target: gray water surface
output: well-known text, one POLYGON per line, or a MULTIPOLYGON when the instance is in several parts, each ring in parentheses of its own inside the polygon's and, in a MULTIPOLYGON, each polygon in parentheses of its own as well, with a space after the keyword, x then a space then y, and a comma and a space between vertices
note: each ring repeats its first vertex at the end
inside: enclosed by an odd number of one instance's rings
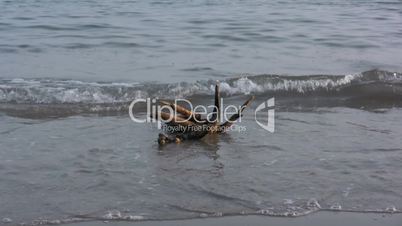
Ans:
POLYGON ((165 82, 192 81, 202 78, 219 78, 241 74, 286 73, 295 75, 324 73, 329 74, 355 73, 377 68, 401 72, 402 26, 402 1, 369 1, 365 0, 351 1, 347 0, 335 1, 266 1, 258 0, 246 1, 230 0, 216 1, 188 0, 116 1, 101 0, 67 1, 41 0, 37 1, 12 1, 0 0, 0 77, 13 78, 65 78, 88 81, 156 81, 165 82))
MULTIPOLYGON (((159 220, 238 215, 300 216, 318 211, 347 211, 389 213, 401 213, 402 193, 402 109, 402 1, 341 0, 337 1, 245 1, 159 0, 143 1, 73 0, 65 1, 53 0, 19 1, 0 0, 0 223, 55 224, 89 220, 159 220), (241 104, 252 94, 256 99, 239 124, 245 131, 232 131, 221 136, 208 136, 200 141, 191 141, 159 147, 156 141, 158 132, 157 125, 133 123, 128 116, 128 105, 133 99, 151 97, 167 99, 186 98, 197 104, 212 104, 215 81, 220 80, 225 104, 241 104), (258 105, 275 96, 275 133, 270 133, 257 125, 254 112, 258 105)), ((267 112, 261 111, 256 117, 265 118, 267 112)), ((144 116, 144 109, 138 109, 134 113, 144 116)))
POLYGON ((246 132, 232 132, 220 137, 209 137, 202 141, 189 142, 158 147, 156 140, 158 131, 155 125, 132 123, 128 117, 84 117, 80 116, 54 120, 25 120, 1 116, 0 187, 1 201, 0 214, 17 222, 45 219, 59 220, 82 214, 87 217, 106 219, 130 216, 134 219, 174 219, 210 216, 252 214, 263 214, 285 216, 300 215, 321 209, 338 209, 361 211, 393 211, 393 207, 400 209, 402 200, 401 154, 402 150, 400 122, 402 118, 400 109, 395 109, 385 113, 374 113, 346 108, 324 108, 314 112, 277 112, 276 131, 271 134, 256 125, 251 109, 245 116, 241 124, 247 128, 246 132))

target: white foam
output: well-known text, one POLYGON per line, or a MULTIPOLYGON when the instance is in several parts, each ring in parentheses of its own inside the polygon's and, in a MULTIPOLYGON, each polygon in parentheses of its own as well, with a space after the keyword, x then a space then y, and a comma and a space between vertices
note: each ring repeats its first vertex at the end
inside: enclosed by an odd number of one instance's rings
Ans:
POLYGON ((221 82, 221 91, 231 95, 236 94, 241 94, 260 93, 270 91, 295 91, 300 93, 304 93, 310 91, 314 91, 319 89, 323 89, 328 90, 332 88, 340 87, 349 84, 354 80, 361 77, 361 74, 357 74, 353 75, 346 75, 342 78, 336 80, 328 78, 318 79, 313 78, 304 80, 288 79, 284 78, 278 81, 269 80, 264 82, 260 83, 253 81, 246 77, 241 78, 235 81, 234 81, 232 85, 226 82, 221 82))
POLYGON ((103 217, 103 218, 108 220, 117 219, 121 219, 122 216, 120 211, 114 210, 110 211, 108 211, 103 217))
POLYGON ((321 206, 315 198, 311 198, 313 199, 308 200, 307 205, 307 207, 312 208, 316 208, 321 209, 321 206))
POLYGON ((2 219, 2 223, 8 224, 6 223, 11 223, 14 221, 10 218, 5 217, 5 218, 2 219))
POLYGON ((336 203, 330 206, 331 211, 332 210, 341 210, 342 208, 340 204, 336 203))
POLYGON ((291 199, 284 199, 283 204, 288 205, 294 204, 294 201, 291 199))
POLYGON ((395 213, 393 212, 398 212, 398 209, 394 206, 393 205, 388 207, 385 209, 385 211, 395 213))
MULTIPOLYGON (((149 97, 164 98, 183 98, 195 95, 213 95, 215 82, 211 81, 200 81, 193 83, 157 84, 121 83, 117 82, 111 83, 87 82, 72 80, 45 80, 14 79, 10 80, 0 80, 0 102, 33 103, 39 103, 43 104, 54 103, 92 103, 96 104, 105 103, 118 103, 129 102, 137 98, 145 98, 149 97)), ((235 79, 230 79, 220 82, 220 88, 222 93, 227 95, 258 94, 269 92, 276 92, 296 94, 303 94, 314 92, 338 91, 342 88, 351 85, 353 82, 362 78, 363 74, 350 74, 343 76, 323 76, 319 77, 315 76, 306 77, 268 76, 243 77, 235 79)), ((383 75, 383 80, 387 76, 383 75)))

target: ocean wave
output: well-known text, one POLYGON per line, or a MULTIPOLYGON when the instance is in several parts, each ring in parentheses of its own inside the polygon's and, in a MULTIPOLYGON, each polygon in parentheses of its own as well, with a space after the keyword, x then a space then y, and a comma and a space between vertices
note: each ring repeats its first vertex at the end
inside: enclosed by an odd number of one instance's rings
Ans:
MULTIPOLYGON (((36 79, 1 79, 0 84, 0 103, 18 104, 105 104, 126 103, 138 98, 152 97, 169 99, 180 98, 190 98, 194 96, 213 96, 215 80, 205 80, 192 83, 173 83, 169 84, 153 83, 119 83, 87 82, 71 80, 36 79)), ((291 76, 269 75, 245 76, 220 81, 222 96, 251 95, 269 95, 278 97, 287 96, 345 96, 349 97, 378 95, 383 97, 388 96, 393 98, 402 96, 402 74, 398 73, 376 70, 347 75, 325 75, 291 76)))
MULTIPOLYGON (((384 209, 378 209, 374 210, 370 209, 343 209, 338 203, 328 208, 321 208, 320 204, 315 199, 311 199, 301 206, 293 205, 284 205, 281 207, 270 207, 253 211, 247 210, 236 212, 223 212, 208 210, 201 210, 178 206, 171 206, 175 209, 180 209, 182 217, 173 215, 169 216, 159 217, 146 213, 138 214, 127 211, 120 211, 115 209, 106 211, 95 211, 94 213, 84 214, 79 214, 64 218, 56 219, 50 219, 42 218, 28 222, 21 223, 21 225, 61 225, 74 223, 91 222, 130 222, 161 221, 184 220, 188 220, 204 218, 212 218, 232 216, 263 216, 289 218, 292 218, 304 216, 318 212, 335 212, 340 213, 345 212, 349 212, 365 214, 371 213, 380 214, 401 214, 402 212, 394 206, 391 206, 384 209)), ((12 222, 12 219, 4 218, 7 222, 12 222)))

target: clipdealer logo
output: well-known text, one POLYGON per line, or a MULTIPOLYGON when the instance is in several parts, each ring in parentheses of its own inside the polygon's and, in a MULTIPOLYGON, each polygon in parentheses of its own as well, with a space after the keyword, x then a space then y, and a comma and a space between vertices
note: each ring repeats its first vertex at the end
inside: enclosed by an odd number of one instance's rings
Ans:
MULTIPOLYGON (((168 123, 175 119, 172 117, 166 120, 157 117, 158 112, 167 111, 170 116, 177 115, 177 113, 172 107, 164 105, 165 106, 160 106, 156 105, 158 99, 145 98, 147 99, 141 98, 132 101, 129 106, 129 115, 132 121, 138 123, 157 123, 158 129, 162 129, 162 122, 168 123), (139 118, 134 115, 134 109, 136 104, 142 104, 146 104, 146 118, 139 118)), ((258 126, 269 132, 274 133, 275 129, 275 98, 271 98, 258 105, 254 112, 254 119, 258 126), (266 109, 267 120, 261 120, 261 117, 256 117, 261 115, 266 109)), ((211 105, 206 106, 204 105, 198 105, 194 106, 191 102, 185 99, 175 99, 174 103, 177 105, 179 102, 188 104, 188 111, 195 112, 206 117, 204 117, 208 122, 212 117, 215 106, 211 105)), ((237 113, 242 106, 229 105, 224 108, 221 105, 220 112, 220 121, 228 121, 231 115, 237 113)), ((236 121, 241 122, 242 117, 241 115, 236 121)), ((190 118, 187 118, 182 121, 183 122, 190 120, 190 118)), ((223 103, 223 98, 221 98, 221 103, 223 103)), ((244 131, 245 129, 240 130, 244 131)), ((177 121, 177 117, 175 120, 177 121)))
POLYGON ((254 113, 256 123, 261 127, 266 130, 272 133, 274 133, 275 129, 275 108, 274 110, 275 104, 275 98, 271 98, 259 105, 256 109, 254 113), (265 124, 261 122, 257 119, 257 113, 266 109, 267 109, 267 120, 266 124, 265 124))

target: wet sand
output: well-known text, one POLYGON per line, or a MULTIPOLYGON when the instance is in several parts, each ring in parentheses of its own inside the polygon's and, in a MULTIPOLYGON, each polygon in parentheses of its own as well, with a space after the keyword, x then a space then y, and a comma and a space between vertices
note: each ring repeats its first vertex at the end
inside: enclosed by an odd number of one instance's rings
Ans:
MULTIPOLYGON (((128 225, 153 226, 176 226, 183 225, 202 226, 206 225, 213 226, 229 225, 234 226, 246 226, 250 225, 255 226, 271 225, 290 226, 310 226, 314 225, 337 226, 342 225, 365 226, 376 226, 380 225, 395 226, 402 226, 402 214, 387 214, 365 213, 352 213, 344 212, 340 213, 330 212, 320 212, 305 216, 293 218, 278 217, 260 216, 236 216, 230 217, 210 218, 200 219, 182 220, 160 221, 130 222, 103 222, 106 224, 124 226, 128 225)), ((92 226, 99 225, 98 221, 94 222, 87 222, 72 224, 76 226, 92 226)))

